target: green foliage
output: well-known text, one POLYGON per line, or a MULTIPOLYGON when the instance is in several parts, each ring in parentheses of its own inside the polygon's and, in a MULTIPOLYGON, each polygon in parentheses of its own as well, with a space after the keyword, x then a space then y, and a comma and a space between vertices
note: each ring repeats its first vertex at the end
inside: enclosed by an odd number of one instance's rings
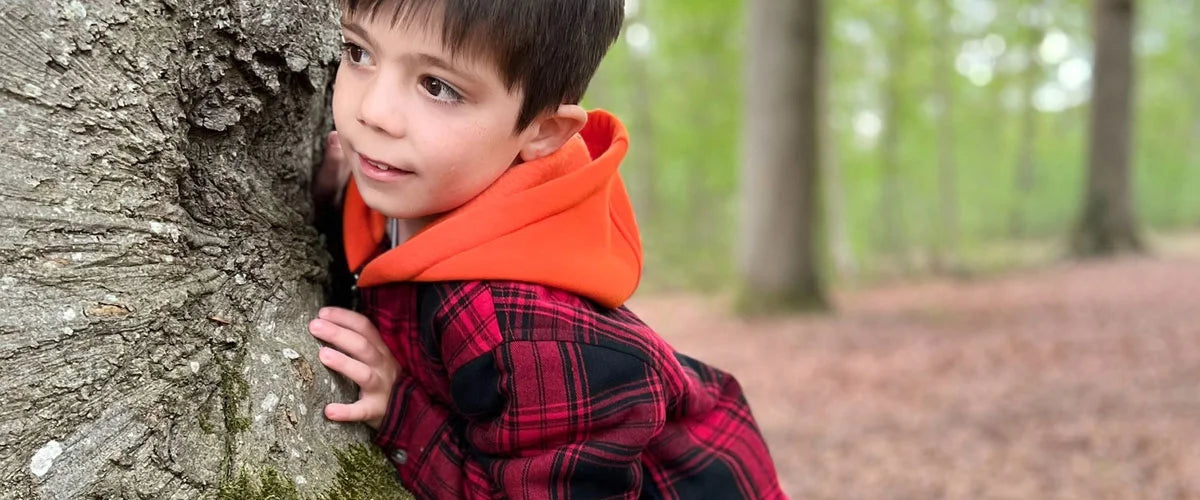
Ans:
MULTIPOLYGON (((743 82, 743 3, 724 0, 640 0, 640 11, 629 19, 648 28, 652 42, 644 55, 630 49, 628 28, 602 66, 584 104, 614 110, 631 129, 631 155, 622 172, 633 191, 647 169, 654 171, 654 213, 639 215, 647 256, 647 286, 714 289, 730 283, 737 226, 737 194, 742 92, 754 92, 755 82, 743 82), (639 86, 650 93, 650 110, 638 109, 634 96, 639 86), (638 57, 648 70, 642 79, 634 69, 638 57), (651 130, 634 117, 647 111, 651 130)), ((997 262, 994 249, 1013 246, 1012 213, 1023 219, 1022 238, 1065 246, 1078 219, 1086 173, 1089 106, 1086 80, 1079 103, 1035 112, 1032 189, 1023 197, 1016 192, 1022 121, 1028 96, 1022 94, 1023 61, 1039 53, 1040 41, 1029 40, 1031 23, 1048 32, 1061 33, 1069 41, 1064 60, 1044 64, 1037 83, 1043 99, 1060 86, 1065 65, 1091 61, 1091 2, 1080 0, 952 0, 950 68, 958 66, 969 45, 1004 42, 987 79, 973 80, 956 70, 952 77, 953 147, 958 205, 957 259, 969 270, 989 268, 997 262)), ((937 0, 916 0, 903 19, 894 5, 864 0, 827 1, 827 44, 831 75, 828 152, 843 172, 842 192, 850 248, 865 278, 895 272, 899 261, 908 260, 916 271, 925 269, 939 235, 937 48, 937 0), (891 254, 883 241, 880 135, 867 134, 872 116, 882 121, 883 96, 893 80, 902 97, 897 116, 901 178, 899 212, 905 231, 903 256, 891 254), (908 38, 901 78, 891 79, 888 49, 902 25, 908 38)), ((1144 227, 1156 232, 1200 228, 1200 92, 1200 29, 1194 21, 1200 14, 1200 2, 1193 0, 1138 2, 1134 156, 1135 209, 1144 227)))

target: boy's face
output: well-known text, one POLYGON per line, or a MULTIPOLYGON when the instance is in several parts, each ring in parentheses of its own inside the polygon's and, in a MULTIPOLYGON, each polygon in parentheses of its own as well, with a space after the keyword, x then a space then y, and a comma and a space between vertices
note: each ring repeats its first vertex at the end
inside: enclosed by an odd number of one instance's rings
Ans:
POLYGON ((365 16, 343 19, 343 34, 346 42, 334 89, 333 112, 342 147, 359 190, 366 204, 387 216, 404 219, 420 219, 447 212, 462 205, 491 185, 516 159, 528 138, 513 129, 523 101, 520 91, 509 92, 496 66, 490 61, 465 56, 454 60, 442 44, 440 24, 399 23, 394 26, 385 14, 372 21, 365 16))

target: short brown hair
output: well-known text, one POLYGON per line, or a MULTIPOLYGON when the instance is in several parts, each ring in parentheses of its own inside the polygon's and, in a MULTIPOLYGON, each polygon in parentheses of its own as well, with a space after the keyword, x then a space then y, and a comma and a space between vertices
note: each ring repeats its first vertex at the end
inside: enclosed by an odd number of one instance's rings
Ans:
POLYGON ((363 14, 372 19, 390 7, 393 24, 427 21, 441 6, 443 43, 451 53, 485 54, 495 61, 509 90, 520 87, 524 95, 516 126, 517 130, 523 130, 541 113, 563 104, 577 104, 582 98, 601 60, 620 32, 624 17, 624 0, 342 0, 342 6, 348 17, 357 17, 363 14))

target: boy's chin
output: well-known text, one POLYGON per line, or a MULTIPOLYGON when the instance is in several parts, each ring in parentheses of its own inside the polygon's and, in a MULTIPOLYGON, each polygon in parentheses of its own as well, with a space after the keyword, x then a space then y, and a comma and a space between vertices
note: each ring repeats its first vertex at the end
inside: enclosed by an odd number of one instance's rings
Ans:
POLYGON ((368 203, 371 208, 389 218, 408 220, 424 219, 430 217, 432 214, 422 211, 403 208, 399 208, 392 206, 374 206, 368 203))
POLYGON ((387 217, 397 219, 412 221, 423 221, 428 222, 436 219, 445 213, 445 211, 436 211, 427 206, 399 203, 394 201, 398 194, 378 191, 364 185, 359 191, 363 202, 371 209, 387 217))
POLYGON ((411 221, 431 221, 442 215, 426 210, 421 210, 416 207, 399 207, 389 204, 372 204, 370 201, 364 200, 370 208, 389 218, 411 221))

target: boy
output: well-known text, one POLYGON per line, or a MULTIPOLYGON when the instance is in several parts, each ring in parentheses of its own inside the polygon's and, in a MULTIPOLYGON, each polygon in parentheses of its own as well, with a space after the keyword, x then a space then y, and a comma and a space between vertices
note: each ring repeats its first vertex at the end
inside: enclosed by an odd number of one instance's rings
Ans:
POLYGON ((599 110, 588 114, 577 104, 601 59, 620 31, 623 0, 343 0, 344 51, 334 90, 333 108, 336 127, 317 187, 321 193, 339 192, 347 175, 342 210, 345 254, 358 282, 361 313, 326 307, 310 325, 311 334, 333 346, 321 348, 318 359, 360 386, 358 402, 327 405, 325 415, 335 421, 367 423, 397 469, 402 484, 422 499, 564 498, 783 499, 771 459, 737 383, 732 377, 678 353, 621 304, 634 292, 641 273, 641 249, 633 214, 616 169, 627 147, 626 131, 615 118, 599 110))

